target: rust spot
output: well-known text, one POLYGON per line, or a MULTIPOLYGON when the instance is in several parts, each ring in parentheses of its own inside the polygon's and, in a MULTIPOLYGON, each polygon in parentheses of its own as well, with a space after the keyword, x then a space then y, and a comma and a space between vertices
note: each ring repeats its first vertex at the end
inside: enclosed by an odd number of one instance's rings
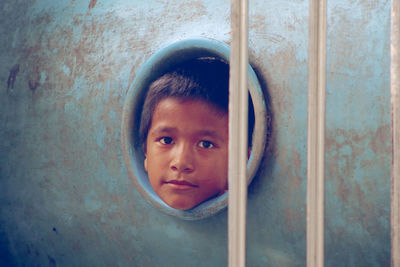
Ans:
POLYGON ((90 9, 94 8, 97 2, 97 0, 91 0, 89 4, 89 9, 90 9))
POLYGON ((368 130, 361 133, 359 131, 338 129, 327 133, 326 152, 328 157, 326 170, 328 175, 327 185, 333 192, 341 204, 339 204, 341 216, 344 216, 346 222, 350 224, 358 223, 372 236, 376 236, 380 229, 379 222, 377 222, 376 217, 387 217, 386 210, 381 208, 377 202, 378 192, 381 187, 382 179, 369 174, 367 169, 376 168, 378 164, 385 164, 386 159, 386 145, 390 137, 390 126, 385 125, 375 130, 368 130), (367 158, 359 164, 357 160, 361 156, 367 158), (358 171, 361 166, 362 172, 358 171), (381 158, 381 162, 376 161, 381 158))
POLYGON ((29 78, 28 83, 28 85, 33 94, 37 88, 40 84, 40 78, 39 69, 39 65, 36 65, 32 73, 29 78))
POLYGON ((351 193, 350 191, 351 190, 346 187, 345 179, 341 176, 338 176, 337 178, 339 183, 337 187, 337 194, 340 200, 346 203, 348 202, 348 198, 351 193))
POLYGON ((389 124, 378 128, 373 138, 371 138, 370 146, 373 151, 378 154, 390 154, 391 152, 391 143, 392 139, 391 132, 391 125, 389 124))
POLYGON ((28 84, 31 91, 34 92, 39 85, 39 81, 32 79, 30 80, 29 80, 28 84))
POLYGON ((19 69, 20 65, 19 64, 15 64, 10 71, 10 73, 7 82, 7 88, 9 89, 11 88, 13 90, 16 79, 17 74, 19 73, 19 69))
POLYGON ((38 168, 43 169, 45 169, 53 167, 57 166, 56 165, 56 164, 55 162, 51 160, 52 161, 47 162, 43 164, 38 168))
POLYGON ((299 212, 298 210, 290 208, 286 209, 285 209, 284 213, 285 217, 285 221, 289 231, 296 231, 298 227, 300 227, 299 221, 302 219, 302 212, 299 212))

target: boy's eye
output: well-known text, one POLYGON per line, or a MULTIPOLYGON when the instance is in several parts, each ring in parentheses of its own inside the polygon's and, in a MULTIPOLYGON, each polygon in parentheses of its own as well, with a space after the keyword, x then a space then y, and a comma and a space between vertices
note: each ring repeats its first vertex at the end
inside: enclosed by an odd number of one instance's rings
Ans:
POLYGON ((165 145, 168 145, 173 143, 173 139, 170 137, 163 137, 159 139, 159 142, 165 145))
POLYGON ((199 146, 202 148, 209 149, 213 148, 215 146, 212 142, 203 140, 199 142, 199 146))

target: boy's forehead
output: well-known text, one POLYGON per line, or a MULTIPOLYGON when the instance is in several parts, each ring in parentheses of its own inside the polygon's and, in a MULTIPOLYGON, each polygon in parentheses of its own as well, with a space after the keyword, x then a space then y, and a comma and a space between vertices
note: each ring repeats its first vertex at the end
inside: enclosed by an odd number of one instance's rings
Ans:
POLYGON ((216 108, 205 101, 199 100, 180 100, 172 98, 167 98, 159 103, 154 111, 152 123, 151 127, 153 132, 156 131, 170 132, 178 130, 177 129, 190 131, 205 135, 212 135, 216 129, 223 130, 227 129, 228 116, 220 111, 216 108))
POLYGON ((214 113, 216 114, 214 115, 224 116, 228 114, 229 113, 218 106, 218 105, 212 102, 202 98, 188 97, 167 97, 163 99, 156 105, 155 110, 162 104, 163 106, 168 107, 172 109, 178 109, 182 106, 188 106, 196 104, 197 105, 203 107, 200 109, 195 110, 199 113, 203 112, 214 113))

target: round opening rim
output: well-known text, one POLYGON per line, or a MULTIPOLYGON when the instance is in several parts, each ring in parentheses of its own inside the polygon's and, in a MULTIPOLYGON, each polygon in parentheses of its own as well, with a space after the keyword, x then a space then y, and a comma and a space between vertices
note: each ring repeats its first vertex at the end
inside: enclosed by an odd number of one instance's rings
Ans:
MULTIPOLYGON (((220 196, 212 198, 189 210, 178 210, 170 207, 161 200, 151 187, 144 169, 144 157, 138 133, 138 126, 140 122, 140 115, 145 95, 148 87, 152 81, 161 75, 173 64, 194 58, 205 57, 217 57, 229 63, 230 51, 230 47, 226 44, 218 40, 202 38, 196 38, 177 41, 162 48, 152 55, 143 64, 139 69, 135 78, 130 85, 123 108, 121 128, 121 139, 123 155, 130 179, 132 180, 143 197, 154 206, 166 213, 187 220, 195 220, 209 217, 223 210, 228 205, 228 191, 220 196)), ((254 125, 253 136, 250 155, 247 165, 247 184, 249 185, 253 179, 257 171, 263 156, 266 143, 267 131, 267 112, 263 94, 259 81, 253 69, 249 63, 248 68, 248 88, 253 103, 255 120, 254 125)))

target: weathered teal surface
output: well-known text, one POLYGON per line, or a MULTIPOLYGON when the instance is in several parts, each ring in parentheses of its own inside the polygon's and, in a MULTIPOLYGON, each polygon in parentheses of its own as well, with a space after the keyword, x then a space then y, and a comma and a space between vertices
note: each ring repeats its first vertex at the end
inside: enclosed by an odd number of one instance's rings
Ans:
MULTIPOLYGON (((122 156, 120 134, 122 109, 128 89, 142 63, 161 47, 178 40, 194 37, 207 37, 230 43, 230 4, 228 0, 147 1, 1 0, 0 8, 0 266, 227 266, 227 213, 223 212, 205 220, 185 221, 160 212, 142 198, 129 178, 122 156)), ((389 79, 390 0, 328 0, 328 23, 326 165, 325 266, 390 266, 390 203, 391 125, 389 79)), ((297 0, 250 1, 249 41, 251 62, 263 83, 273 116, 270 144, 261 167, 249 189, 247 236, 247 266, 305 266, 307 98, 308 1, 297 0)))

